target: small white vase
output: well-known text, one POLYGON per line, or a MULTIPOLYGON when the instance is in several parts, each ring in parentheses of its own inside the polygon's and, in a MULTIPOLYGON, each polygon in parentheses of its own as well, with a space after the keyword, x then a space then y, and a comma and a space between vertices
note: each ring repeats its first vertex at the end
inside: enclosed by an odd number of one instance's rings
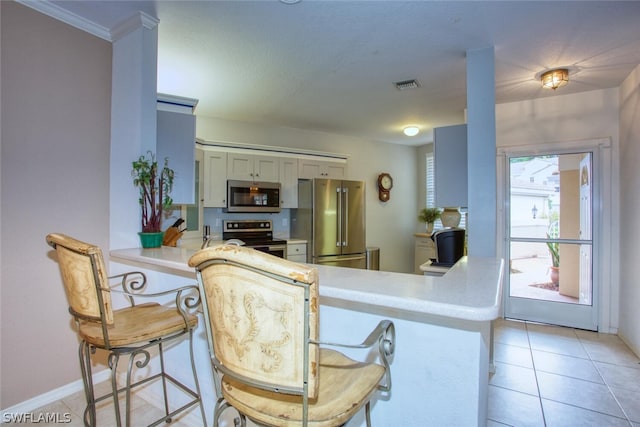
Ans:
POLYGON ((453 228, 458 227, 461 219, 461 213, 459 212, 457 207, 445 207, 441 213, 441 217, 440 218, 443 226, 448 228, 451 227, 453 228))
POLYGON ((432 234, 434 226, 434 223, 432 222, 427 222, 426 225, 426 233, 428 234, 432 234))

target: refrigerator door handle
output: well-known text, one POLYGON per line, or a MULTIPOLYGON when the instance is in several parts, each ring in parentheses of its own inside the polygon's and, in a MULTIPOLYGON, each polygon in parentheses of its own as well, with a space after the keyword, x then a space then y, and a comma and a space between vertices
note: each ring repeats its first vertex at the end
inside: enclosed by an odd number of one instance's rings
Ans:
POLYGON ((336 191, 337 201, 337 212, 336 219, 337 223, 336 234, 336 247, 341 247, 342 225, 342 214, 341 216, 342 208, 342 201, 341 188, 337 187, 336 191))
POLYGON ((320 259, 316 260, 317 265, 318 264, 322 264, 324 262, 346 261, 356 261, 361 260, 366 258, 367 257, 361 255, 357 255, 355 256, 345 256, 337 257, 334 259, 320 259))
POLYGON ((348 221, 349 215, 349 205, 348 190, 348 186, 343 189, 343 203, 344 229, 345 230, 342 236, 343 239, 342 244, 343 248, 348 246, 348 235, 349 225, 348 221))

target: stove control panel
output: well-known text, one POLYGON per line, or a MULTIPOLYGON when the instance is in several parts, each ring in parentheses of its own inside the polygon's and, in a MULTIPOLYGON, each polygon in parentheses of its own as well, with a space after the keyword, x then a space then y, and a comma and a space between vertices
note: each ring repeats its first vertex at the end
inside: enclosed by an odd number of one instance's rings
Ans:
POLYGON ((223 232, 232 231, 242 232, 265 231, 272 231, 273 227, 272 220, 223 220, 223 232))

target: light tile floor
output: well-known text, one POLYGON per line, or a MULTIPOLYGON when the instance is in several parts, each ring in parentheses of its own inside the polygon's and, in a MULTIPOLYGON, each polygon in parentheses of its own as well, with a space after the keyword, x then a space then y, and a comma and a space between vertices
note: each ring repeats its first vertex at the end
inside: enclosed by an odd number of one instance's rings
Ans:
MULTIPOLYGON (((495 356, 496 372, 490 378, 489 394, 488 427, 512 426, 517 427, 580 427, 587 426, 602 427, 613 426, 640 427, 640 361, 617 336, 559 327, 512 321, 498 320, 495 329, 495 356)), ((81 415, 85 405, 83 393, 77 393, 33 412, 71 414, 71 422, 63 425, 78 427, 83 426, 81 415)), ((133 426, 146 425, 145 421, 158 415, 158 409, 138 398, 134 403, 133 426)), ((101 403, 98 413, 99 426, 110 426, 114 424, 113 407, 109 402, 101 403)), ((51 426, 62 424, 48 424, 40 422, 20 425, 51 426)), ((185 427, 186 423, 176 420, 169 425, 185 427)))
POLYGON ((640 361, 618 336, 568 328, 514 321, 498 320, 495 327, 495 358, 496 372, 490 377, 488 427, 511 426, 517 427, 538 426, 591 426, 598 427, 613 426, 640 427, 640 361))
MULTIPOLYGON (((41 427, 59 427, 63 426, 80 427, 84 426, 82 415, 86 406, 84 392, 77 392, 51 404, 33 411, 30 415, 34 418, 33 422, 10 423, 10 425, 41 427), (43 416, 57 416, 58 422, 47 423, 43 421, 43 416)), ((132 397, 131 426, 135 427, 148 425, 164 415, 162 410, 139 397, 133 392, 132 397)), ((107 427, 116 426, 116 419, 112 399, 107 399, 98 403, 96 410, 97 425, 107 427)), ((194 427, 182 419, 190 412, 196 412, 195 416, 199 417, 199 408, 195 407, 173 419, 170 424, 159 424, 161 425, 177 427, 194 427)), ((102 395, 110 391, 110 382, 106 381, 96 385, 96 396, 102 395)), ((120 409, 124 411, 124 396, 120 400, 120 409)), ((124 424, 124 414, 122 420, 124 424)))

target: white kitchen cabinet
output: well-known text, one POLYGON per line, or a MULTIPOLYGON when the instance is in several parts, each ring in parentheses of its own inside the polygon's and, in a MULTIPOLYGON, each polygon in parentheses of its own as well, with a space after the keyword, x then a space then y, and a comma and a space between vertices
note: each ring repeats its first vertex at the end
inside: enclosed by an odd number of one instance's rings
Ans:
POLYGON ((280 158, 280 164, 279 171, 281 187, 280 198, 281 196, 281 208, 298 208, 298 158, 280 158))
POLYGON ((227 153, 227 178, 233 180, 259 181, 264 182, 278 182, 280 177, 279 174, 279 157, 271 156, 261 156, 239 153, 227 153))
POLYGON ((219 151, 204 151, 204 188, 203 207, 226 207, 227 175, 227 153, 219 151))
POLYGON ((204 186, 203 199, 204 207, 227 207, 226 196, 227 180, 237 180, 281 183, 281 191, 280 206, 284 209, 298 208, 298 179, 326 178, 343 179, 347 177, 347 164, 346 159, 327 160, 314 159, 311 155, 298 156, 294 153, 273 151, 273 155, 252 154, 259 150, 249 148, 243 149, 234 148, 227 150, 223 147, 215 147, 200 143, 204 154, 203 166, 204 174, 204 186))
POLYGON ((417 233, 415 236, 415 254, 414 273, 423 275, 423 271, 420 270, 420 265, 431 259, 436 257, 435 251, 435 247, 434 243, 430 237, 430 234, 422 233, 417 233))
POLYGON ((300 179, 327 178, 336 179, 342 179, 347 178, 347 164, 346 162, 305 159, 298 159, 298 171, 300 179))
POLYGON ((307 243, 299 240, 293 241, 287 241, 287 259, 295 262, 306 263, 307 261, 307 243))
POLYGON ((436 128, 434 130, 434 173, 435 195, 435 205, 439 207, 467 207, 467 179, 467 124, 459 125, 436 128))

